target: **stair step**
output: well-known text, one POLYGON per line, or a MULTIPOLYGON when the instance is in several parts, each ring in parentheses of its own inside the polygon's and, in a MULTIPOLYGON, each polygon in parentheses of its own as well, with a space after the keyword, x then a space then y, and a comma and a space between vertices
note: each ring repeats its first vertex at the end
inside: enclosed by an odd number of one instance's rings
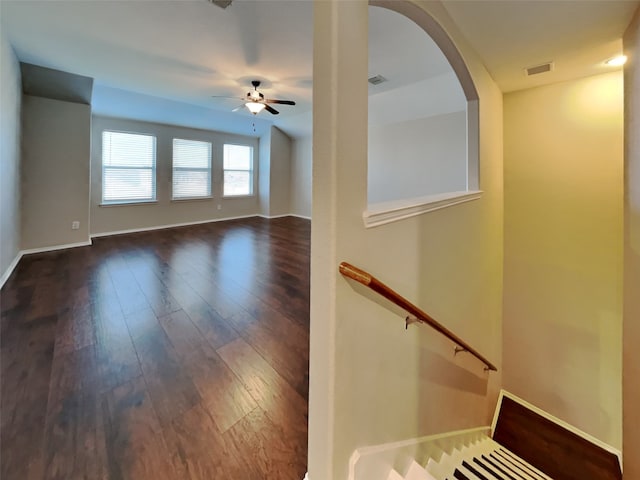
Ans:
POLYGON ((395 470, 392 470, 389 474, 387 478, 387 480, 404 480, 404 476, 403 478, 402 475, 395 470))
POLYGON ((511 475, 519 479, 529 480, 531 479, 540 480, 547 477, 536 477, 531 474, 526 472, 516 464, 498 455, 494 452, 493 452, 485 456, 490 460, 497 465, 506 471, 511 475))
POLYGON ((416 462, 414 461, 410 466, 404 478, 406 480, 440 480, 435 478, 416 462))
POLYGON ((491 474, 497 478, 502 478, 506 480, 520 480, 516 472, 510 470, 503 465, 501 465, 490 457, 484 454, 473 458, 474 465, 478 465, 483 471, 491 474))
MULTIPOLYGON (((485 477, 480 476, 476 475, 473 471, 468 470, 468 469, 461 465, 454 470, 451 476, 453 478, 462 479, 462 478, 470 480, 485 480, 485 477)), ((490 480, 494 480, 493 478, 490 480)))
POLYGON ((494 457, 497 458, 504 459, 503 461, 516 469, 526 475, 525 478, 531 478, 537 480, 553 480, 548 476, 528 463, 524 460, 507 449, 497 444, 498 448, 496 449, 494 457))
MULTIPOLYGON (((433 442, 416 455, 407 469, 389 471, 385 480, 552 480, 549 476, 545 475, 522 459, 487 436, 480 433, 476 436, 456 439, 447 438, 442 441, 433 442), (421 465, 421 461, 427 462, 421 465)), ((407 465, 404 460, 396 464, 407 465)), ((366 476, 357 478, 368 480, 366 476)))
POLYGON ((430 474, 437 480, 444 480, 450 472, 446 472, 442 467, 439 462, 437 462, 433 459, 429 459, 429 460, 426 466, 426 471, 430 474))
POLYGON ((427 462, 426 471, 438 480, 468 479, 473 480, 551 480, 551 479, 488 437, 472 441, 467 445, 452 449, 448 452, 444 452, 438 461, 432 458, 427 462))

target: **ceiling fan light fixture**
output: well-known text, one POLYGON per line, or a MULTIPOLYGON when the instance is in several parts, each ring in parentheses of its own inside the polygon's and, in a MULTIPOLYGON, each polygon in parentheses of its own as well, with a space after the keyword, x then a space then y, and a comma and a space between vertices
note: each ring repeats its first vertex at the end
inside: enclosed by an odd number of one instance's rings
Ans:
POLYGON ((265 104, 257 102, 248 102, 244 104, 252 114, 256 115, 260 112, 265 108, 265 104))

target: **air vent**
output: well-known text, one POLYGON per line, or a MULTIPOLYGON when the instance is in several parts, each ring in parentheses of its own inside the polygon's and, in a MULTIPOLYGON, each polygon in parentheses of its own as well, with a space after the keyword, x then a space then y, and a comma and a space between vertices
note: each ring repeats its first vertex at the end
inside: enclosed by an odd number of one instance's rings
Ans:
POLYGON ((232 3, 232 0, 208 0, 209 2, 222 8, 225 9, 232 3))
POLYGON ((370 77, 368 80, 369 83, 373 85, 378 85, 386 81, 387 81, 387 79, 381 75, 377 75, 370 77))
POLYGON ((525 74, 528 76, 536 75, 552 71, 554 66, 553 62, 548 62, 543 64, 542 64, 525 68, 525 74))

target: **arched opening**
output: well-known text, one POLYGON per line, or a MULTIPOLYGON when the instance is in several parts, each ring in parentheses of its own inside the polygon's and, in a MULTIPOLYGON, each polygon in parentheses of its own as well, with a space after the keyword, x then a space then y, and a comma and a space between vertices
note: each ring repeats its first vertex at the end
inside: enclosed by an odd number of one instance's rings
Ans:
POLYGON ((369 7, 369 60, 368 169, 367 210, 364 215, 366 226, 375 226, 479 197, 478 160, 478 95, 461 55, 442 28, 422 10, 409 3, 402 2, 372 1, 369 7))

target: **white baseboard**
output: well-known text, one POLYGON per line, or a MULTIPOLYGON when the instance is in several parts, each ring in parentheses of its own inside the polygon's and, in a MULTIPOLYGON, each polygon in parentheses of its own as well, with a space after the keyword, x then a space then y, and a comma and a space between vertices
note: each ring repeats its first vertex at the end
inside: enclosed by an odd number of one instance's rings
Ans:
POLYGON ((266 219, 274 219, 281 218, 289 216, 289 214, 282 214, 270 216, 261 214, 259 214, 256 216, 266 219))
POLYGON ((267 216, 259 214, 251 214, 249 215, 211 219, 199 221, 172 224, 115 231, 95 233, 91 234, 89 240, 82 242, 29 249, 19 251, 17 255, 0 278, 0 289, 13 272, 19 262, 24 255, 47 252, 92 245, 91 239, 96 238, 124 234, 166 229, 170 228, 203 224, 232 220, 256 217, 268 219, 273 219, 287 217, 296 217, 311 220, 311 218, 295 214, 287 214, 272 216, 267 216))
POLYGON ((271 216, 263 215, 262 214, 258 215, 259 217, 267 219, 274 219, 288 217, 294 217, 309 220, 311 220, 311 217, 304 216, 296 214, 290 213, 286 213, 288 214, 283 214, 271 216))
POLYGON ((48 252, 53 251, 68 249, 77 247, 88 246, 93 245, 90 239, 86 241, 67 244, 57 245, 51 246, 41 247, 30 249, 22 250, 21 252, 22 256, 31 254, 48 252))
POLYGON ((292 214, 288 214, 273 216, 267 216, 260 214, 251 214, 240 216, 228 217, 181 223, 161 225, 157 226, 129 229, 114 231, 94 233, 90 234, 90 238, 96 238, 117 235, 150 231, 179 227, 189 226, 226 221, 256 217, 268 219, 273 219, 291 216, 309 219, 310 221, 310 218, 300 216, 292 214))
POLYGON ((204 220, 171 224, 166 224, 157 226, 137 228, 114 231, 94 233, 90 234, 90 238, 96 238, 117 235, 132 233, 136 233, 173 228, 178 227, 197 225, 217 222, 240 219, 256 217, 261 215, 255 214, 248 215, 204 220))
POLYGON ((23 253, 24 252, 20 251, 16 254, 16 256, 7 268, 0 278, 0 288, 2 288, 6 282, 13 272, 21 258, 22 258, 23 253))
POLYGON ((296 214, 291 213, 287 215, 290 216, 295 217, 307 220, 311 220, 311 217, 309 216, 307 216, 296 214))
POLYGON ((19 251, 14 259, 0 278, 0 288, 2 288, 17 266, 22 257, 26 255, 53 251, 66 249, 84 246, 88 246, 92 244, 91 240, 79 242, 68 244, 58 245, 22 250, 19 251))

